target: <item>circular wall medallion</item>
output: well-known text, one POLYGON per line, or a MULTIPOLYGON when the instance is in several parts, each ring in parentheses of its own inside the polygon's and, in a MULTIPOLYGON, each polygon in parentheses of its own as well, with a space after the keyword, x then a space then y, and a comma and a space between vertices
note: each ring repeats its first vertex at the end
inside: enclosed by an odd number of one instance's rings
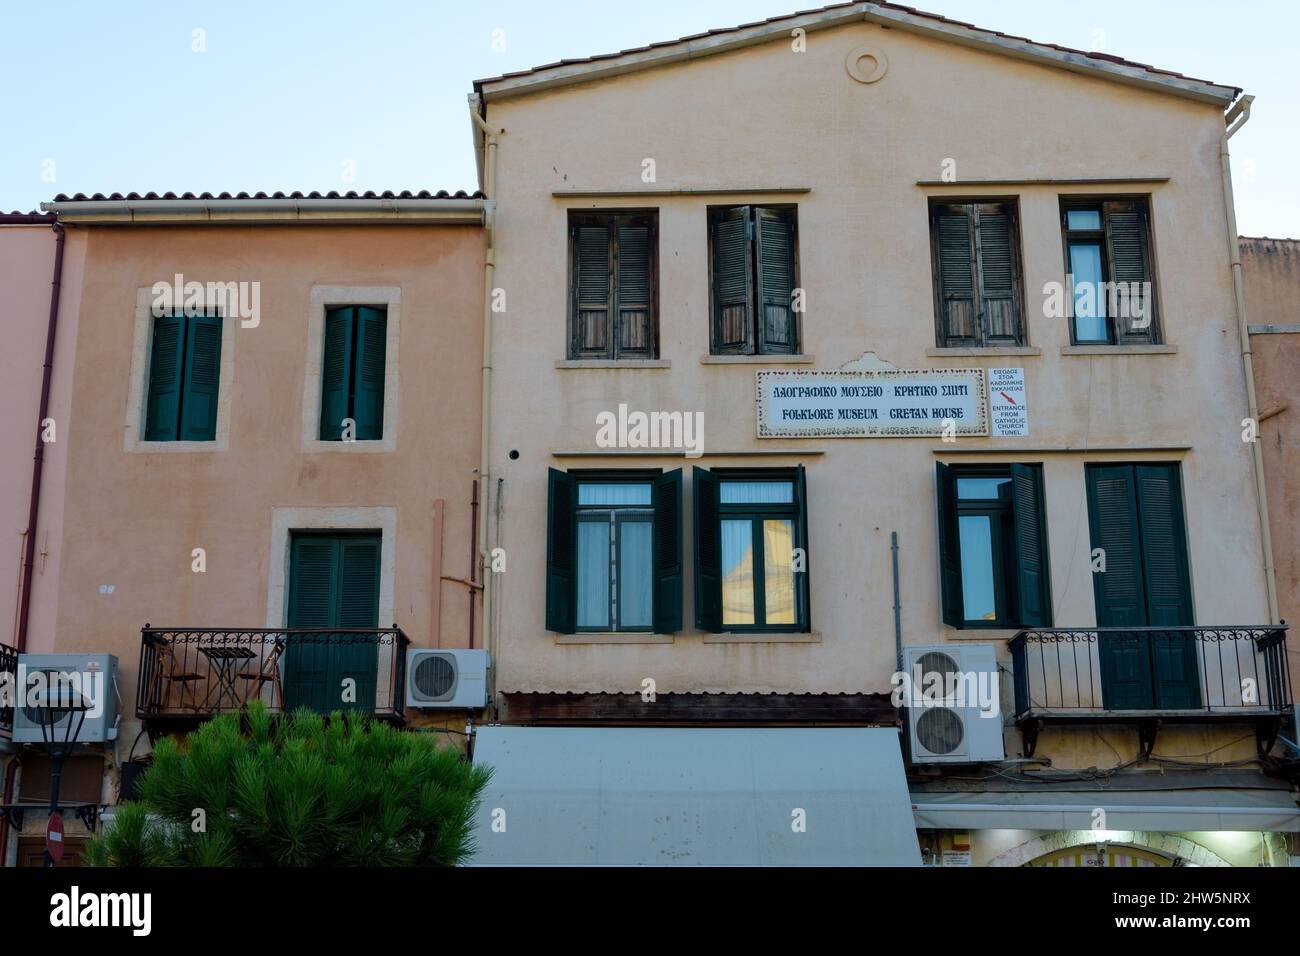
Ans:
POLYGON ((850 76, 857 81, 863 83, 873 83, 881 79, 888 70, 888 61, 884 53, 874 46, 863 45, 856 47, 850 51, 845 60, 845 67, 850 76))

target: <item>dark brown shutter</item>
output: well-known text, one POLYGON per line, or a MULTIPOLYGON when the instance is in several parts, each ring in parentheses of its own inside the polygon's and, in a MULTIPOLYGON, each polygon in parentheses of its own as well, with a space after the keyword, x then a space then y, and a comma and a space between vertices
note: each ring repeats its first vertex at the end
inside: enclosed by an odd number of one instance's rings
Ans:
POLYGON ((977 207, 976 233, 977 255, 979 266, 981 345, 1018 345, 1022 340, 1019 313, 1019 297, 1014 208, 1008 204, 982 204, 977 207))
POLYGON ((652 357, 654 350, 652 318, 653 294, 653 234, 649 225, 621 223, 617 226, 617 277, 616 290, 618 313, 617 357, 652 357))
POLYGON ((713 296, 714 302, 713 353, 718 354, 745 354, 754 352, 754 309, 750 249, 750 207, 737 207, 717 213, 713 231, 713 296))
POLYGON ((1115 284, 1116 294, 1113 301, 1107 301, 1107 312, 1114 317, 1114 325, 1120 344, 1155 342, 1155 295, 1148 291, 1153 280, 1149 244, 1149 221, 1147 203, 1139 200, 1118 200, 1105 202, 1106 240, 1110 268, 1108 279, 1115 284))
POLYGON ((612 357, 611 315, 612 281, 613 275, 611 265, 612 247, 609 223, 579 223, 573 227, 572 246, 573 276, 573 322, 571 355, 575 358, 599 358, 612 357))
POLYGON ((756 251, 758 307, 758 352, 788 354, 798 352, 797 327, 792 297, 795 287, 795 247, 792 215, 784 210, 757 208, 754 213, 756 251))
POLYGON ((973 229, 969 207, 957 204, 942 204, 933 207, 931 224, 939 317, 939 346, 973 346, 978 344, 973 229))

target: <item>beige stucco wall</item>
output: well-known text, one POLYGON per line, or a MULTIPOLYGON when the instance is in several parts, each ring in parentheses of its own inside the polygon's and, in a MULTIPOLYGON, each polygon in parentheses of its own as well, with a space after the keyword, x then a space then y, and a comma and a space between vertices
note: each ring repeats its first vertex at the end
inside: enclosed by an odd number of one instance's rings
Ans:
POLYGON ((71 423, 58 650, 106 650, 118 654, 125 716, 124 740, 133 735, 140 628, 147 622, 163 627, 266 627, 270 585, 274 518, 280 509, 338 508, 366 519, 386 509, 396 514, 390 582, 391 616, 417 646, 468 647, 469 601, 465 587, 437 580, 442 573, 462 577, 468 573, 471 487, 478 466, 480 392, 478 355, 481 343, 483 238, 477 227, 395 226, 311 226, 98 228, 89 231, 71 423), (177 273, 192 281, 260 281, 260 325, 245 329, 228 320, 223 330, 234 350, 229 436, 225 451, 130 451, 123 433, 129 398, 138 290, 177 273), (392 452, 304 451, 301 427, 313 286, 398 287, 402 301, 397 367, 401 408, 392 452), (207 572, 192 572, 192 549, 205 548, 207 572))
MULTIPOLYGON (((1239 436, 1246 405, 1228 263, 1217 152, 1223 120, 1216 108, 867 25, 810 33, 805 54, 783 41, 581 86, 489 102, 488 122, 506 130, 499 145, 497 283, 509 297, 496 334, 492 469, 504 482, 504 517, 495 539, 509 554, 508 573, 498 576, 498 690, 635 692, 651 677, 658 691, 881 692, 895 669, 889 535, 900 534, 904 642, 912 644, 958 639, 1005 641, 1011 632, 956 632, 940 624, 933 477, 935 460, 1044 462, 1055 619, 1062 626, 1094 623, 1083 465, 1093 461, 1173 460, 1182 463, 1197 621, 1265 623, 1267 616, 1249 452, 1239 436), (704 415, 705 467, 805 464, 808 468, 812 621, 819 643, 707 643, 695 629, 689 571, 685 599, 687 628, 670 643, 563 644, 543 628, 546 467, 681 467, 682 458, 615 458, 597 453, 596 416, 621 404, 644 411, 701 411, 704 415), (957 455, 936 439, 759 441, 755 436, 755 365, 701 364, 709 349, 708 205, 797 202, 802 286, 808 293, 802 343, 818 369, 836 369, 869 351, 902 369, 1022 366, 1026 371, 1031 434, 1026 439, 963 439, 957 448, 988 447, 987 458, 957 455), (1151 194, 1164 337, 1174 353, 1086 356, 1061 354, 1070 341, 1064 320, 1042 318, 1042 285, 1064 279, 1058 195, 1125 191, 1151 194), (660 356, 670 368, 556 369, 566 344, 566 209, 658 208, 660 356), (930 357, 935 340, 926 197, 1018 196, 1031 356, 930 357), (949 157, 960 180, 1127 177, 1169 179, 1133 187, 1023 185, 918 187, 918 180, 938 180, 949 157), (805 195, 553 197, 553 191, 808 187, 805 195), (848 78, 844 56, 859 43, 872 43, 889 58, 888 75, 870 86, 848 78), (640 181, 646 158, 655 160, 657 183, 640 181), (589 458, 559 458, 556 451, 591 450, 589 458), (776 448, 790 450, 779 456, 736 456, 776 448), (1189 446, 1189 451, 1151 451, 1152 446, 1189 446)), ((1225 742, 1219 730, 1162 734, 1158 752, 1195 756, 1225 742)), ((1115 764, 1115 755, 1087 734, 1069 752, 1070 762, 1115 764)), ((1121 760, 1132 756, 1137 740, 1125 734, 1121 760)), ((692 504, 687 460, 686 514, 692 504)))

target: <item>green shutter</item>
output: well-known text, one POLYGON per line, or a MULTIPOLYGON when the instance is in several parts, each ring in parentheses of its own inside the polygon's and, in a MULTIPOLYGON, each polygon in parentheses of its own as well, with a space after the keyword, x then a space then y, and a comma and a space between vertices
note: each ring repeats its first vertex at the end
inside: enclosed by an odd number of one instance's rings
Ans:
POLYGON ((936 486, 939 564, 941 595, 941 616, 944 623, 954 627, 962 627, 964 623, 961 570, 957 515, 955 477, 951 468, 943 463, 936 463, 936 486))
POLYGON ((547 630, 567 634, 574 633, 576 613, 576 524, 577 482, 571 475, 555 469, 548 469, 547 534, 546 626, 547 630))
POLYGON ((1146 201, 1136 200, 1117 200, 1104 203, 1105 228, 1109 269, 1108 279, 1115 283, 1124 283, 1126 289, 1137 289, 1138 295, 1126 304, 1127 316, 1115 315, 1114 321, 1120 344, 1155 342, 1154 294, 1148 299, 1141 294, 1145 283, 1153 281, 1149 243, 1149 221, 1146 201), (1143 320, 1151 320, 1143 327, 1135 327, 1138 309, 1149 313, 1143 320))
POLYGON ((331 308, 326 311, 321 377, 322 385, 321 415, 319 436, 321 440, 340 440, 342 436, 343 420, 349 416, 349 394, 351 382, 353 323, 354 309, 350 307, 331 308))
POLYGON ((1142 632, 1100 634, 1098 648, 1103 704, 1107 710, 1150 710, 1154 705, 1149 636, 1142 632))
POLYGON ((750 207, 738 207, 718 213, 713 232, 713 352, 717 354, 734 353, 744 354, 755 352, 753 287, 750 245, 750 207))
POLYGON ((682 470, 678 469, 656 477, 654 483, 654 549, 655 571, 654 596, 654 633, 675 633, 681 630, 683 619, 683 580, 681 531, 682 511, 682 470))
MULTIPOLYGON (((338 605, 335 622, 342 628, 378 628, 381 540, 376 536, 343 537, 339 542, 338 605)), ((378 650, 377 636, 368 635, 337 635, 330 654, 329 692, 332 699, 328 702, 329 710, 350 710, 373 711, 375 706, 378 650), (355 681, 353 701, 344 701, 345 680, 355 681)))
POLYGON ((757 208, 754 212, 756 251, 755 258, 758 273, 757 290, 758 296, 757 311, 759 351, 763 353, 794 353, 798 351, 796 314, 793 310, 795 241, 792 216, 784 210, 757 208))
POLYGON ((1105 571, 1092 571, 1098 627, 1141 627, 1147 624, 1135 488, 1132 466, 1114 466, 1089 466, 1086 470, 1091 548, 1103 550, 1105 571))
MULTIPOLYGON (((319 535, 293 536, 291 547, 288 624, 289 628, 325 628, 335 624, 338 589, 337 540, 319 535)), ((330 650, 326 637, 319 635, 295 635, 289 639, 285 654, 283 689, 285 711, 305 707, 320 711, 328 710, 330 670, 330 650)))
POLYGON ((939 319, 939 346, 973 346, 979 344, 977 320, 976 277, 971 207, 958 204, 944 204, 933 207, 931 225, 935 264, 939 319))
POLYGON ((808 504, 806 473, 804 466, 800 464, 797 468, 794 484, 795 502, 798 510, 796 530, 795 546, 803 550, 804 558, 804 571, 796 574, 796 619, 801 623, 801 632, 811 632, 810 571, 808 504))
POLYGON ((698 629, 713 632, 722 632, 722 601, 721 532, 719 502, 720 492, 718 479, 709 470, 695 466, 693 470, 694 556, 694 584, 695 622, 698 629))
POLYGON ((356 349, 353 404, 353 417, 356 422, 356 440, 381 440, 383 436, 386 344, 386 311, 374 308, 358 307, 355 343, 356 349))
POLYGON ((617 280, 616 284, 617 308, 617 357, 651 357, 654 353, 653 308, 654 258, 654 237, 649 225, 620 224, 617 229, 617 280))
POLYGON ((1013 489, 1012 499, 1014 523, 1015 553, 1019 601, 1019 624, 1024 627, 1050 627, 1052 622, 1049 564, 1041 467, 1012 464, 1011 469, 1013 489))
POLYGON ((217 315, 200 314, 189 317, 186 338, 184 384, 181 408, 182 418, 180 436, 181 440, 210 441, 215 440, 219 392, 222 336, 222 318, 217 315))
POLYGON ((1140 526, 1148 625, 1153 626, 1191 626, 1194 622, 1180 480, 1177 465, 1139 465, 1134 468, 1140 526))
POLYGON ((1018 266, 1015 244, 1016 234, 1014 208, 1008 204, 983 204, 976 207, 976 239, 980 298, 979 311, 982 345, 1012 344, 1017 346, 1021 341, 1019 313, 1018 266))
POLYGON ((572 231, 573 289, 571 297, 574 309, 571 354, 574 358, 613 358, 611 327, 612 291, 613 284, 611 226, 607 223, 575 226, 572 231))
POLYGON ((146 411, 145 441, 175 441, 179 434, 179 424, 184 362, 185 318, 178 315, 164 315, 155 319, 152 342, 146 411))

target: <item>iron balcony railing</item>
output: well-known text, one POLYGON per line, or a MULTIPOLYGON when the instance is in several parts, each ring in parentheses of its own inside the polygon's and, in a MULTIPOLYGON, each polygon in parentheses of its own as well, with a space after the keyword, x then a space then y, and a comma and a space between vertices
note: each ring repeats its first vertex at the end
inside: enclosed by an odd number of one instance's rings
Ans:
POLYGON ((221 713, 238 712, 255 699, 264 702, 270 711, 280 713, 305 707, 323 713, 358 710, 386 720, 403 721, 407 636, 398 628, 262 629, 192 628, 157 628, 147 625, 141 631, 141 652, 137 699, 137 717, 152 722, 201 720, 221 713))
POLYGON ((1272 717, 1283 714, 1293 702, 1286 656, 1286 625, 1277 626, 1092 628, 1022 630, 1008 642, 1013 656, 1016 720, 1099 718, 1120 714, 1194 719, 1206 716, 1272 717))
POLYGON ((8 645, 0 644, 0 736, 8 737, 12 735, 14 719, 14 705, 18 696, 17 679, 17 667, 18 651, 8 645))

